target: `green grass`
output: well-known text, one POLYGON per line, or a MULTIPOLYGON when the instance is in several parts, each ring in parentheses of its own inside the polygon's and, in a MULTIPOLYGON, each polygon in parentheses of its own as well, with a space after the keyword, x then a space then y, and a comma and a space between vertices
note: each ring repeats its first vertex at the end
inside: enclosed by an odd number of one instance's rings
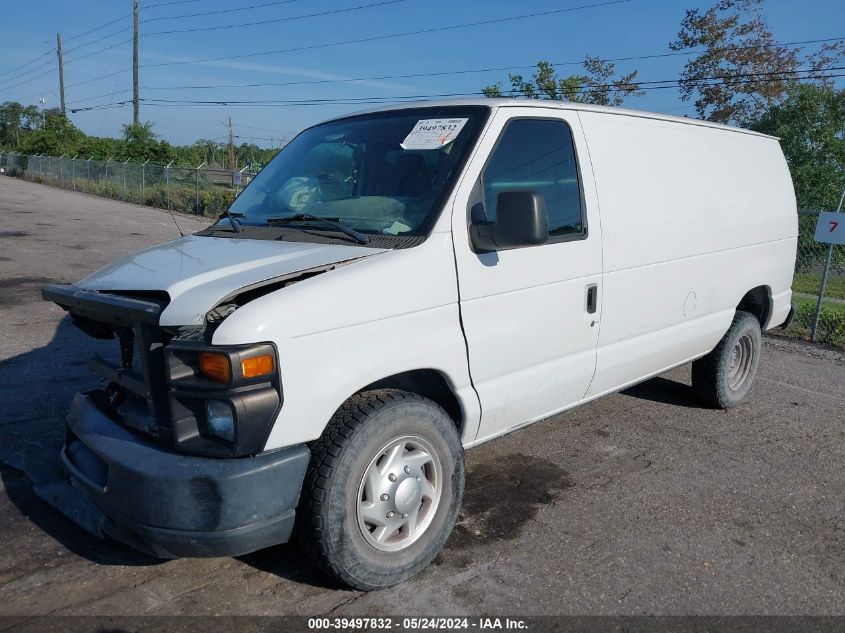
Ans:
MULTIPOLYGON (((820 288, 821 275, 812 273, 795 273, 792 288, 793 292, 803 293, 817 295, 820 288)), ((845 299, 845 277, 835 274, 831 274, 828 279, 826 291, 826 297, 842 299, 845 299)))
MULTIPOLYGON (((845 304, 841 304, 826 302, 823 306, 819 322, 817 341, 845 348, 845 304)), ((809 339, 816 308, 816 300, 795 297, 797 312, 795 318, 788 331, 798 334, 809 339)))

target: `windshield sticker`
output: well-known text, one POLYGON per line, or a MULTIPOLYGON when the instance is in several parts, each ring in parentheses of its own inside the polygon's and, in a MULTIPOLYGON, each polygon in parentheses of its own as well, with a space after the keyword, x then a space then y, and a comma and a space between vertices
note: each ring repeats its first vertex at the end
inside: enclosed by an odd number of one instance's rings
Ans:
POLYGON ((400 145, 404 150, 426 150, 442 148, 452 142, 459 134, 467 122, 468 118, 460 118, 456 119, 435 119, 419 120, 411 131, 400 145))

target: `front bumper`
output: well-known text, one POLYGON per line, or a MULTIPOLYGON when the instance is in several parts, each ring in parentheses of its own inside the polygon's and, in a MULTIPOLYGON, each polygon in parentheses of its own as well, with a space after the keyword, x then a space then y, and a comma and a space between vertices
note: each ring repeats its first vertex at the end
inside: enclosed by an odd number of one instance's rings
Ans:
POLYGON ((236 556, 288 541, 291 533, 302 483, 311 453, 303 445, 246 458, 208 458, 176 454, 145 440, 111 420, 97 408, 89 395, 77 393, 68 416, 68 433, 61 455, 63 475, 49 482, 36 482, 35 491, 44 499, 78 524, 98 536, 107 536, 160 558, 236 556))

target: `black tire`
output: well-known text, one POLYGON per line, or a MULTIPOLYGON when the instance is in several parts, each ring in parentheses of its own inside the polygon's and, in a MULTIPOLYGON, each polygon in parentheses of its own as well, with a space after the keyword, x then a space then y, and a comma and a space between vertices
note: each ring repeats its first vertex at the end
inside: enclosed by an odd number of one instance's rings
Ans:
POLYGON ((336 412, 321 437, 311 446, 312 458, 303 486, 297 517, 296 536, 301 547, 317 566, 329 575, 356 589, 370 590, 392 586, 413 576, 427 566, 442 549, 456 522, 464 491, 465 471, 462 445, 454 422, 439 405, 423 397, 399 390, 385 389, 363 392, 354 396, 336 412), (420 530, 417 539, 398 551, 379 551, 365 536, 359 513, 363 477, 376 461, 381 450, 397 439, 415 437, 427 442, 437 455, 441 468, 439 503, 431 506, 428 527, 420 530))
POLYGON ((728 409, 737 405, 750 393, 759 365, 762 349, 762 337, 760 323, 754 315, 738 310, 728 331, 716 347, 707 355, 692 363, 692 387, 703 401, 715 408, 728 409))

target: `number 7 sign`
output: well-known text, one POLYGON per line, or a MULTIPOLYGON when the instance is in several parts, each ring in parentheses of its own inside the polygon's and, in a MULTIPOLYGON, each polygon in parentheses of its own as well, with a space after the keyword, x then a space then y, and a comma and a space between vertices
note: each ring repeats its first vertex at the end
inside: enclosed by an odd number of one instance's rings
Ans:
POLYGON ((821 212, 818 219, 815 235, 815 240, 820 243, 837 244, 845 244, 845 213, 821 212))

